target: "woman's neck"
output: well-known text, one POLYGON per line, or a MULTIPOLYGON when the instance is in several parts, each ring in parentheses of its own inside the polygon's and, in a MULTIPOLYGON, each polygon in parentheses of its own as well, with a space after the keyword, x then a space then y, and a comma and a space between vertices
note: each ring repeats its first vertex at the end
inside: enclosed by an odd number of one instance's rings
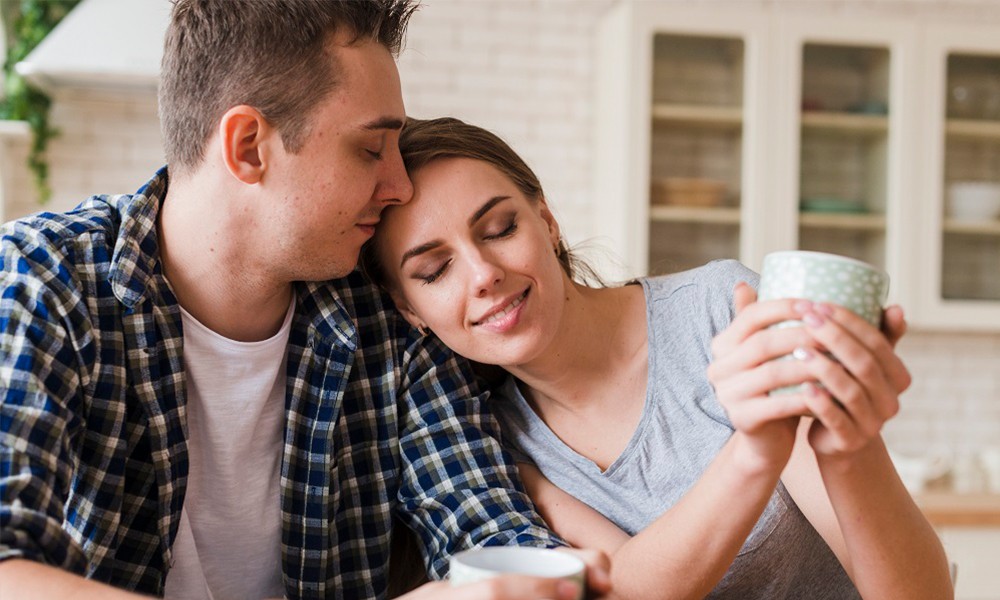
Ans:
POLYGON ((542 412, 551 409, 578 412, 596 410, 595 402, 605 399, 611 404, 621 403, 621 395, 604 393, 609 389, 624 391, 636 388, 636 378, 641 377, 641 388, 645 386, 647 351, 647 329, 644 293, 640 285, 615 288, 593 288, 571 283, 567 287, 564 310, 556 335, 547 349, 531 362, 505 368, 522 382, 526 395, 542 412))

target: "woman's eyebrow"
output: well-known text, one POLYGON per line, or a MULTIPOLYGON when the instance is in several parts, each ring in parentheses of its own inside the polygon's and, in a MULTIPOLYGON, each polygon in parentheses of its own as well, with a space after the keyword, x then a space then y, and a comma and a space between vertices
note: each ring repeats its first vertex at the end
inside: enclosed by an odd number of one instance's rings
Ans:
POLYGON ((468 225, 471 227, 496 205, 501 202, 510 198, 510 196, 495 196, 482 205, 468 220, 468 225))
MULTIPOLYGON (((443 245, 443 241, 439 240, 432 240, 404 252, 400 264, 400 269, 410 259, 435 249, 443 245)), ((482 205, 468 220, 468 225, 471 227, 494 207, 501 202, 510 199, 510 196, 495 196, 482 205)))
POLYGON ((444 243, 440 240, 432 240, 432 241, 419 245, 406 251, 403 255, 400 264, 400 269, 410 259, 432 250, 439 247, 444 243))

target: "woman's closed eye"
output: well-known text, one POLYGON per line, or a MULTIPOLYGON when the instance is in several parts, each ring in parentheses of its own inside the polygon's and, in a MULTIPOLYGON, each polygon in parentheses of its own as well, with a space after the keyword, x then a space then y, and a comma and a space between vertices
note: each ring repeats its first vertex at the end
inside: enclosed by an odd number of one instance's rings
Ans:
POLYGON ((445 272, 447 268, 451 263, 451 259, 450 259, 440 264, 436 269, 430 272, 419 272, 414 274, 413 277, 420 280, 425 284, 431 284, 438 280, 445 272))
POLYGON ((514 234, 517 230, 518 226, 516 218, 512 215, 510 219, 502 229, 494 233, 490 233, 488 232, 484 234, 484 239, 488 241, 506 238, 514 234))

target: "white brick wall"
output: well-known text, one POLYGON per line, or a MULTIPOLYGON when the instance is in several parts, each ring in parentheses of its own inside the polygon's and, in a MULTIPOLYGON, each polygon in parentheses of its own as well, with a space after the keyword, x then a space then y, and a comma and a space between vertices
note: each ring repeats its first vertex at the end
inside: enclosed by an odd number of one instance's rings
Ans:
MULTIPOLYGON (((591 212, 597 202, 620 202, 615 198, 594 198, 590 191, 593 72, 592 39, 598 19, 617 0, 427 0, 413 19, 406 50, 399 60, 408 112, 416 117, 456 116, 491 129, 509 141, 536 170, 571 243, 600 236, 593 228, 591 212)), ((911 333, 899 348, 915 376, 913 388, 905 395, 901 415, 888 426, 886 434, 891 446, 916 454, 935 444, 961 451, 978 448, 1000 439, 1000 335, 970 335, 911 333)), ((52 118, 64 135, 52 143, 50 153, 54 199, 48 208, 59 210, 70 207, 90 193, 134 192, 163 161, 153 95, 119 98, 94 92, 76 92, 58 97, 52 118)), ((758 5, 764 10, 814 11, 823 7, 841 13, 930 14, 942 20, 969 21, 1000 20, 1000 3, 996 0, 737 0, 729 5, 758 5)), ((17 167, 25 145, 17 141, 7 148, 12 159, 1 174, 8 196, 7 218, 33 210, 28 177, 17 167)), ((696 0, 702 4, 724 4, 716 0, 696 0)))

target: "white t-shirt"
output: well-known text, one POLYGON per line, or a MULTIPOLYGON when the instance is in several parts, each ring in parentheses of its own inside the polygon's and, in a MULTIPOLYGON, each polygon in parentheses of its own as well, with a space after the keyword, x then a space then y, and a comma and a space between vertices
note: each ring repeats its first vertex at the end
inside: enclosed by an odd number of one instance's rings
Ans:
POLYGON ((272 598, 284 596, 281 559, 281 529, 279 481, 285 419, 286 350, 294 309, 294 297, 278 334, 260 342, 236 342, 211 331, 182 309, 184 367, 186 376, 189 467, 187 488, 178 534, 172 548, 173 563, 166 578, 165 598, 180 600, 216 600, 272 598))

